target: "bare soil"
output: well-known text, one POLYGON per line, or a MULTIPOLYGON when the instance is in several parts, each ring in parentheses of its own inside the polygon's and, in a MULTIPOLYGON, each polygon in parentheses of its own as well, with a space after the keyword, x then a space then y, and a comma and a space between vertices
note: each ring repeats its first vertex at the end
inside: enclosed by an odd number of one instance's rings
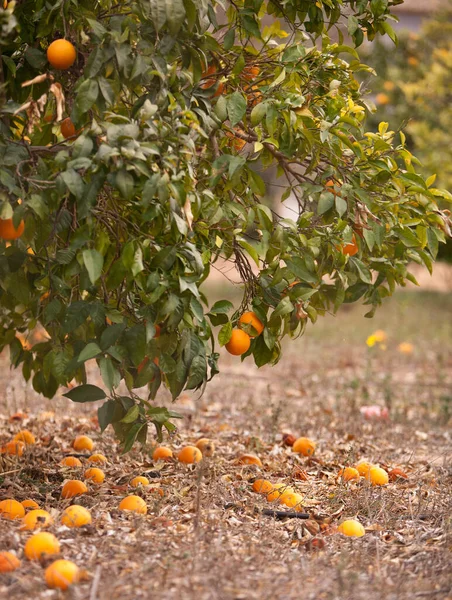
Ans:
MULTIPOLYGON (((85 572, 83 581, 64 594, 66 598, 124 600, 155 598, 198 600, 226 600, 288 598, 309 600, 452 599, 451 538, 452 294, 410 291, 398 294, 371 320, 363 319, 364 308, 343 309, 338 317, 321 319, 302 339, 287 344, 284 359, 275 367, 258 370, 250 363, 224 355, 221 372, 202 397, 184 394, 175 407, 184 417, 176 434, 163 442, 174 450, 201 437, 210 437, 216 445, 216 454, 193 467, 174 462, 153 464, 152 443, 123 457, 110 431, 100 436, 93 406, 75 405, 62 398, 49 401, 37 396, 18 372, 9 372, 6 356, 0 357, 0 442, 8 441, 21 427, 33 430, 39 441, 20 459, 0 457, 0 498, 32 498, 54 515, 55 523, 50 530, 60 539, 62 557, 75 561, 85 572), (72 501, 59 499, 63 480, 82 477, 83 472, 63 471, 58 462, 70 452, 71 439, 84 432, 96 441, 96 450, 107 456, 106 481, 75 501, 92 510, 93 525, 74 531, 58 525, 60 513, 72 501), (274 506, 252 491, 251 482, 257 476, 288 483, 303 495, 310 520, 291 519, 277 520, 260 512, 274 506), (399 467, 409 476, 382 487, 371 487, 366 480, 346 485, 336 479, 340 468, 366 458, 388 469, 399 467), (140 491, 150 508, 147 516, 130 516, 117 510, 120 500, 132 491, 127 483, 136 474, 150 477, 152 488, 140 491), (318 445, 313 458, 299 456, 281 442, 285 432, 314 439, 318 445), (346 518, 357 518, 367 530, 363 538, 347 538, 335 531, 338 524, 346 518), (359 408, 375 404, 389 408, 390 420, 365 421, 359 408), (385 349, 366 346, 366 338, 376 329, 384 329, 388 337, 385 349), (242 453, 256 453, 264 463, 262 468, 237 464, 242 453), (402 341, 413 343, 412 354, 401 354, 397 345, 402 341), (20 409, 29 415, 21 422, 11 421, 9 417, 20 409)), ((42 565, 23 561, 20 570, 0 577, 0 598, 58 599, 64 595, 45 586, 42 565)), ((20 558, 29 533, 21 532, 17 523, 0 520, 0 550, 14 550, 20 558)), ((164 393, 161 402, 170 403, 164 393)))

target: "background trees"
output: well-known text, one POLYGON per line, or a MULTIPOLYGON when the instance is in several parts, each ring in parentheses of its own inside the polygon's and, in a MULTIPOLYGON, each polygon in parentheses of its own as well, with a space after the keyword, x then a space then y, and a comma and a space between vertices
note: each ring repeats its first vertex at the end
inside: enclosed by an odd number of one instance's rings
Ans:
MULTIPOLYGON (((79 403, 107 397, 103 388, 87 384, 86 361, 95 358, 109 398, 98 413, 102 429, 111 423, 128 450, 136 440, 145 441, 149 423, 172 430, 171 412, 149 404, 163 382, 176 398, 183 389, 201 389, 218 371, 218 345, 212 328, 220 326, 218 342, 229 344, 239 325, 250 337, 242 358, 251 355, 258 366, 279 360, 283 336, 296 336, 326 311, 336 311, 343 302, 366 301, 370 317, 380 302, 412 277, 406 267, 412 260, 430 267, 447 230, 448 215, 439 209, 436 200, 452 198, 419 175, 403 135, 397 136, 382 122, 376 132, 364 132, 366 108, 355 73, 366 69, 353 47, 331 41, 329 35, 344 19, 341 2, 240 2, 229 5, 220 20, 217 3, 190 0, 88 1, 46 3, 42 1, 9 3, 1 13, 2 90, 0 148, 0 216, 4 229, 0 252, 0 348, 9 347, 12 365, 20 366, 37 391, 49 397, 74 380, 79 384, 66 395, 79 403), (218 260, 234 262, 243 281, 243 299, 240 307, 223 300, 210 306, 201 286, 218 260), (281 201, 294 195, 298 208, 292 219, 284 219, 262 202, 267 190, 260 171, 276 165, 282 182, 281 201), (238 321, 245 311, 253 312, 259 327, 238 321), (46 333, 41 340, 26 338, 39 324, 46 333), (148 400, 135 395, 134 389, 149 385, 148 400), (261 26, 264 15, 272 16, 272 25, 261 26), (58 38, 69 42, 52 46, 58 38)), ((349 2, 348 31, 356 46, 380 33, 396 38, 387 18, 394 0, 349 2)))

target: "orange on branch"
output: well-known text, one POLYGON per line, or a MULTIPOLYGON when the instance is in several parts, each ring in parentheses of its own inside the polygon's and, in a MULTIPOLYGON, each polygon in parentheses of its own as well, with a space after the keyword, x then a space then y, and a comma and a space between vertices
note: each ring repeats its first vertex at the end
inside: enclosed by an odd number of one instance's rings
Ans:
POLYGON ((241 73, 242 77, 246 80, 248 81, 252 81, 256 79, 258 77, 260 73, 260 69, 258 66, 248 65, 249 66, 245 66, 241 73))
POLYGON ((351 242, 346 244, 342 245, 340 249, 341 251, 344 255, 353 256, 358 253, 359 250, 355 234, 353 234, 351 242))
POLYGON ((231 354, 235 356, 241 355, 245 353, 249 350, 251 343, 250 337, 247 333, 240 329, 233 329, 231 337, 229 341, 225 346, 226 350, 231 354))
POLYGON ((67 70, 73 65, 76 59, 76 50, 72 43, 64 39, 58 39, 51 43, 47 50, 47 57, 48 61, 53 68, 59 70, 67 70))
POLYGON ((72 137, 76 135, 76 131, 75 126, 72 121, 69 117, 67 117, 61 122, 60 127, 61 132, 64 138, 67 139, 72 137))
POLYGON ((16 230, 14 226, 12 217, 8 219, 0 219, 0 238, 4 240, 9 240, 9 241, 17 239, 22 236, 25 228, 25 224, 23 220, 21 220, 16 230))
POLYGON ((258 336, 262 333, 264 329, 264 325, 253 311, 249 311, 242 314, 239 320, 239 325, 252 338, 258 336))

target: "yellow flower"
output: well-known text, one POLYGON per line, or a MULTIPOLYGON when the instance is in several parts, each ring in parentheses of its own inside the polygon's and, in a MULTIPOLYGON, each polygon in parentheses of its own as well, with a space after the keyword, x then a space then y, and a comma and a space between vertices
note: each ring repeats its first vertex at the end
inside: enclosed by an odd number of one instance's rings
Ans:
POLYGON ((411 343, 405 342, 401 342, 398 347, 398 351, 403 354, 410 354, 413 352, 414 348, 414 347, 411 343))
POLYGON ((371 335, 367 338, 366 343, 369 348, 374 346, 377 342, 377 340, 374 335, 371 335))
POLYGON ((383 330, 377 330, 373 333, 373 337, 374 335, 376 341, 379 343, 385 342, 387 340, 387 336, 385 331, 383 330))

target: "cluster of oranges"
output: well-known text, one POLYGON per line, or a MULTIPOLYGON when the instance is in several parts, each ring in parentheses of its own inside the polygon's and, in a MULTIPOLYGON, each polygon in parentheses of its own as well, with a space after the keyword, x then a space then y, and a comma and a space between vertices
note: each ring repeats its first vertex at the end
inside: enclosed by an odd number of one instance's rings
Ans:
POLYGON ((238 356, 244 354, 249 350, 251 343, 251 339, 260 335, 264 329, 264 325, 255 312, 251 311, 243 313, 238 322, 239 327, 234 329, 233 329, 231 337, 227 344, 225 345, 226 349, 230 354, 238 356))
MULTIPOLYGON (((28 560, 46 560, 60 554, 60 544, 56 536, 46 530, 54 524, 54 516, 46 510, 41 509, 36 501, 29 499, 20 502, 12 498, 8 498, 0 502, 0 518, 13 521, 20 521, 20 531, 35 532, 25 543, 24 554, 28 560)), ((87 435, 79 435, 72 442, 73 451, 86 454, 87 467, 83 474, 83 479, 66 479, 61 491, 61 499, 70 499, 89 493, 87 484, 100 485, 105 481, 105 473, 99 466, 108 465, 108 459, 101 453, 93 453, 95 442, 87 435)), ((153 461, 172 461, 176 459, 183 464, 196 464, 204 457, 213 455, 215 451, 215 444, 209 438, 201 438, 193 445, 182 446, 175 454, 171 448, 157 445, 152 454, 153 461)), ((45 569, 45 579, 49 587, 65 589, 83 579, 83 571, 72 561, 57 559, 45 569)), ((91 525, 92 519, 90 511, 82 506, 73 504, 64 509, 60 517, 60 523, 71 529, 91 525)), ((20 458, 24 453, 24 449, 37 443, 34 434, 28 430, 21 430, 13 439, 2 447, 1 451, 20 458)), ((119 510, 143 515, 147 514, 148 508, 145 500, 140 495, 132 494, 121 499, 118 506, 119 510)), ((129 482, 130 487, 145 492, 155 492, 160 496, 164 495, 163 490, 157 485, 152 485, 146 476, 135 476, 129 482)), ((0 573, 13 571, 20 567, 21 562, 15 554, 5 551, 0 553, 0 573)), ((67 455, 58 464, 64 469, 72 472, 83 467, 83 463, 77 456, 67 455)))

